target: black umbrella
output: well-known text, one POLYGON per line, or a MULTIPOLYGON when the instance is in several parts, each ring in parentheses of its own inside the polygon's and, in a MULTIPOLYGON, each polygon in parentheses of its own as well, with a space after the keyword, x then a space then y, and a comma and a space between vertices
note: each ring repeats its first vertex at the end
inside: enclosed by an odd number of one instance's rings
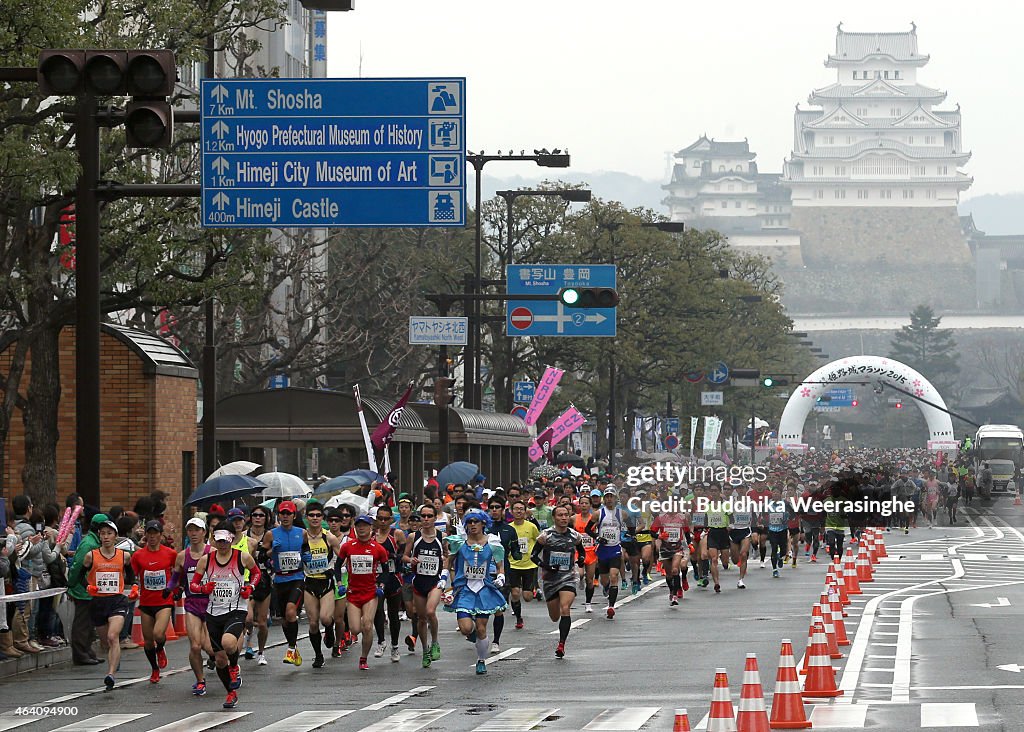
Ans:
POLYGON ((198 487, 194 493, 187 499, 186 505, 193 505, 217 500, 221 500, 259 493, 268 487, 264 482, 245 475, 228 474, 209 479, 198 487))
POLYGON ((562 452, 557 454, 554 460, 554 465, 567 465, 578 468, 584 468, 587 462, 580 456, 573 453, 562 452))

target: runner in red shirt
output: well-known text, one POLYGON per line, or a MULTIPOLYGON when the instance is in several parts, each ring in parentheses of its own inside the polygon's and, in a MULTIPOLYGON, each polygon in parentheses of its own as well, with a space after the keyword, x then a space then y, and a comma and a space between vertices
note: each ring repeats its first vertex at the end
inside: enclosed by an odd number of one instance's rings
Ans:
POLYGON ((141 586, 140 602, 139 606, 145 654, 151 665, 150 682, 156 684, 160 679, 160 670, 168 665, 164 647, 166 640, 166 630, 172 616, 173 598, 168 584, 177 559, 177 552, 172 548, 162 544, 163 527, 158 520, 150 520, 145 527, 145 544, 131 555, 131 566, 141 586))
POLYGON ((687 522, 685 515, 677 512, 659 514, 654 520, 651 526, 651 531, 654 536, 659 553, 659 559, 666 573, 670 602, 670 606, 676 606, 683 593, 682 585, 687 571, 687 545, 685 533, 687 522))
POLYGON ((753 486, 747 493, 747 497, 753 501, 756 505, 753 518, 751 536, 751 550, 759 552, 760 564, 761 568, 765 568, 768 535, 767 520, 767 512, 762 510, 771 498, 771 492, 764 481, 756 481, 753 486))
POLYGON ((372 517, 364 514, 355 519, 356 540, 343 543, 337 556, 346 564, 348 571, 348 621, 350 632, 360 632, 362 653, 359 662, 359 670, 369 670, 367 660, 374 638, 374 621, 378 600, 384 589, 378 585, 378 575, 381 568, 389 559, 387 550, 372 538, 374 521, 372 517))

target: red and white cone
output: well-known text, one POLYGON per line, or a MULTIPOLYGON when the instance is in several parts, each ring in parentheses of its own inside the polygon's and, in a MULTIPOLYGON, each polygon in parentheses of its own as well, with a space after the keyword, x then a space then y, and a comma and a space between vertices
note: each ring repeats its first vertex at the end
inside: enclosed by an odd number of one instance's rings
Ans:
POLYGON ((855 562, 851 549, 849 547, 843 562, 843 575, 847 593, 849 595, 859 595, 863 593, 859 585, 855 562))
POLYGON ((851 601, 845 587, 844 577, 842 567, 837 563, 829 570, 840 593, 840 600, 844 606, 851 604, 851 601))
MULTIPOLYGON (((847 614, 846 611, 842 610, 843 604, 841 597, 841 584, 837 582, 835 576, 830 569, 826 575, 825 590, 830 596, 834 593, 840 608, 841 616, 846 618, 847 614)), ((846 604, 850 604, 848 600, 846 604)))
POLYGON ((819 619, 824 628, 829 655, 833 659, 839 659, 844 657, 838 646, 838 641, 834 627, 832 623, 831 611, 827 596, 824 592, 815 606, 812 618, 812 625, 815 621, 815 618, 819 619))
POLYGON ((737 732, 736 720, 729 690, 727 672, 725 668, 717 668, 715 677, 712 700, 707 727, 707 732, 737 732))
POLYGON ((756 654, 747 653, 737 717, 737 732, 769 732, 769 722, 765 704, 763 691, 760 680, 756 654))
POLYGON ((770 719, 770 729, 806 729, 811 727, 811 722, 807 719, 801 694, 800 685, 796 671, 794 654, 791 639, 782 639, 780 657, 770 719))
POLYGON ((888 555, 885 544, 883 532, 879 531, 877 535, 875 545, 877 554, 880 559, 888 557, 888 555))
POLYGON ((686 707, 675 710, 674 722, 673 727, 673 732, 691 732, 691 728, 686 707))
POLYGON ((873 582, 873 574, 870 561, 867 556, 865 545, 861 543, 855 563, 858 581, 868 583, 873 582))
POLYGON ((832 668, 827 647, 827 642, 823 625, 819 622, 815 627, 812 645, 808 651, 809 665, 807 676, 802 694, 803 698, 827 698, 839 696, 844 693, 836 687, 834 668, 832 668))
POLYGON ((872 565, 877 565, 879 561, 876 546, 876 532, 874 528, 865 529, 867 536, 865 542, 869 560, 872 565))
POLYGON ((837 646, 848 646, 852 644, 847 635, 843 618, 843 612, 839 601, 837 592, 834 588, 830 588, 827 593, 823 593, 823 602, 826 602, 831 612, 832 623, 835 630, 837 646))

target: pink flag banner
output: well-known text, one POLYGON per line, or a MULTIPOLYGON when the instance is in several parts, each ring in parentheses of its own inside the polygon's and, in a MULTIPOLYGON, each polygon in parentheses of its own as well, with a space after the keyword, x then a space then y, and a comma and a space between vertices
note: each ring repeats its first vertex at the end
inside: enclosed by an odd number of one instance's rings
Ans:
POLYGON ((536 424, 544 409, 548 403, 565 371, 552 367, 547 367, 536 388, 534 397, 530 404, 524 421, 528 426, 536 424))
MULTIPOLYGON (((550 446, 556 445, 573 432, 582 427, 585 422, 585 418, 574 406, 571 406, 547 428, 551 431, 550 446)), ((531 461, 538 461, 544 454, 543 447, 536 441, 529 447, 528 454, 531 461)), ((548 430, 540 434, 544 436, 548 430)))

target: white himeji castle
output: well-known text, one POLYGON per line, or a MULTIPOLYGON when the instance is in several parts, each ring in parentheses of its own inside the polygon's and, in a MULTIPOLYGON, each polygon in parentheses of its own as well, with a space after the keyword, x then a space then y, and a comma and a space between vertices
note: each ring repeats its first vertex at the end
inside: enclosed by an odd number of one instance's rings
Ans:
POLYGON ((962 144, 960 109, 936 110, 947 94, 918 82, 918 71, 926 65, 930 57, 919 52, 915 25, 907 32, 885 33, 849 33, 838 26, 834 53, 828 56, 825 66, 836 70, 837 82, 812 92, 807 101, 814 108, 796 110, 793 151, 785 166, 782 183, 791 189, 793 210, 803 207, 956 207, 960 193, 971 185, 972 179, 959 170, 971 157, 962 144))

